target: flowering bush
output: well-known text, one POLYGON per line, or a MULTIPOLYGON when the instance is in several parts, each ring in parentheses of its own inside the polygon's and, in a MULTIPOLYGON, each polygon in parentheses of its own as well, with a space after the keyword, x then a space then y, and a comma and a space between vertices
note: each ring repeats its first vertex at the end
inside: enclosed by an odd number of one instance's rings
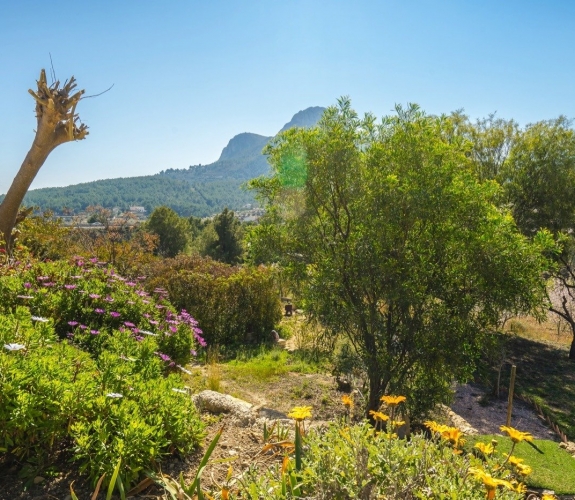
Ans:
POLYGON ((8 452, 22 459, 33 459, 37 462, 50 457, 55 451, 72 445, 75 460, 79 461, 82 470, 87 470, 95 481, 105 471, 109 477, 121 456, 120 478, 128 486, 141 475, 143 469, 150 469, 165 454, 176 451, 187 453, 198 444, 202 436, 202 425, 196 410, 179 376, 173 374, 167 377, 162 376, 164 361, 153 353, 152 339, 140 342, 131 339, 126 331, 113 333, 106 339, 105 346, 95 359, 72 343, 58 340, 51 321, 33 319, 26 308, 19 306, 14 314, 0 315, 0 451, 8 452))
POLYGON ((117 332, 125 332, 138 343, 147 338, 153 338, 156 346, 155 350, 168 367, 187 362, 205 342, 195 319, 185 310, 178 314, 168 302, 165 289, 155 289, 151 294, 143 290, 142 282, 146 277, 140 277, 132 281, 125 279, 95 259, 87 261, 77 257, 72 264, 61 262, 37 263, 17 266, 11 274, 0 277, 0 311, 6 312, 13 311, 17 305, 25 305, 37 317, 53 319, 55 330, 60 338, 68 338, 97 356, 107 344, 107 338, 117 332))

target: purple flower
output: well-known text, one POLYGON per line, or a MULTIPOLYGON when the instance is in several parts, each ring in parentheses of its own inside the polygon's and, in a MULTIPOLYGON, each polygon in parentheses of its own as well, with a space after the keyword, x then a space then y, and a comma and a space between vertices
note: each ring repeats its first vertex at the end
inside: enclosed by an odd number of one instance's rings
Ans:
POLYGON ((169 357, 168 355, 158 352, 157 354, 163 361, 167 362, 171 361, 170 355, 169 357))
POLYGON ((74 337, 74 333, 70 332, 69 332, 65 335, 69 338, 73 338, 74 337))
POLYGON ((150 314, 146 313, 145 314, 144 312, 143 317, 148 318, 152 317, 151 316, 150 314))
POLYGON ((157 309, 162 309, 166 307, 163 305, 159 305, 159 304, 155 306, 157 309))
POLYGON ((177 331, 177 327, 173 326, 170 326, 169 329, 172 333, 176 333, 177 331))
POLYGON ((129 328, 134 328, 135 326, 136 325, 131 322, 126 321, 125 323, 124 321, 124 325, 129 328))
POLYGON ((72 290, 78 287, 76 286, 78 285, 71 284, 67 284, 63 286, 65 287, 64 288, 68 290, 72 290))
POLYGON ((110 297, 112 296, 107 296, 104 300, 109 303, 110 303, 114 302, 114 298, 110 297))
POLYGON ((197 352, 193 349, 191 349, 190 352, 191 355, 195 357, 196 355, 197 357, 197 352))
POLYGON ((95 264, 96 263, 98 262, 98 258, 96 257, 91 258, 89 259, 91 263, 95 264))
POLYGON ((117 318, 121 316, 121 314, 120 313, 115 311, 111 311, 110 313, 110 317, 111 316, 115 318, 117 318))
POLYGON ((144 337, 136 335, 134 338, 136 341, 140 342, 145 339, 144 338, 144 337))
POLYGON ((90 330, 90 333, 93 335, 98 335, 100 332, 97 330, 90 330))
POLYGON ((137 284, 135 282, 129 281, 125 283, 127 284, 125 285, 132 287, 136 286, 137 284))
POLYGON ((44 281, 43 286, 48 287, 52 287, 56 284, 53 282, 45 282, 44 281))
POLYGON ((94 312, 98 314, 104 314, 105 312, 104 310, 100 308, 96 308, 95 310, 94 308, 94 312))
POLYGON ((88 295, 90 296, 89 297, 93 299, 99 299, 101 296, 97 294, 93 293, 88 295))
POLYGON ((76 279, 80 279, 84 278, 80 275, 73 275, 75 276, 71 276, 71 278, 76 279))
POLYGON ((80 324, 79 327, 80 329, 85 330, 88 328, 86 325, 84 325, 80 324))
POLYGON ((33 286, 28 282, 25 282, 23 286, 25 287, 23 288, 29 289, 33 286))
POLYGON ((144 299, 141 301, 145 304, 149 304, 151 302, 148 300, 144 299))
POLYGON ((68 324, 69 325, 73 327, 79 324, 78 323, 77 321, 69 321, 68 324))
POLYGON ((134 292, 138 295, 142 297, 145 297, 149 295, 149 294, 142 290, 137 290, 139 291, 134 292))
POLYGON ((47 276, 38 276, 37 279, 39 281, 45 281, 49 279, 49 277, 47 276))
POLYGON ((131 305, 133 305, 136 303, 134 301, 128 300, 127 303, 131 305))
POLYGON ((149 323, 153 325, 157 325, 160 323, 156 320, 149 320, 149 323))

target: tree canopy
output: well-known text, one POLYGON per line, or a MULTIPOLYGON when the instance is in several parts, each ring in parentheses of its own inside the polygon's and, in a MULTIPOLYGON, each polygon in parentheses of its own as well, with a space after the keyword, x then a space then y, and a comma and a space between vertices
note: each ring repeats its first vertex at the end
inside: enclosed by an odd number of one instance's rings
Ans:
POLYGON ((532 241, 519 233, 511 214, 495 205, 501 190, 496 182, 478 180, 470 154, 471 144, 460 134, 449 133, 455 126, 448 118, 428 116, 416 107, 397 108, 397 114, 384 118, 380 124, 369 114, 360 121, 347 99, 341 99, 338 106, 328 108, 317 128, 291 130, 277 137, 268 149, 275 177, 255 183, 260 194, 268 203, 271 229, 262 228, 252 236, 251 245, 265 248, 270 243, 260 236, 274 234, 276 255, 298 287, 308 313, 332 332, 345 334, 361 359, 369 379, 369 409, 377 409, 382 393, 408 394, 412 413, 421 414, 446 396, 452 377, 468 377, 482 348, 499 322, 502 311, 541 313, 546 286, 540 276, 548 263, 541 253, 554 245, 549 233, 540 233, 532 241))

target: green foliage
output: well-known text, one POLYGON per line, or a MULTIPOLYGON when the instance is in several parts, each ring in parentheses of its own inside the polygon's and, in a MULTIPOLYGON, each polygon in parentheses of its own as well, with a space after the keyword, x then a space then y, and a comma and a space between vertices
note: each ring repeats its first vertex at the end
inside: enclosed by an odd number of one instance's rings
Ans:
MULTIPOLYGON (((337 106, 328 109, 316 129, 291 131, 277 137, 268 150, 276 179, 258 183, 274 212, 276 231, 281 232, 282 252, 280 261, 301 293, 306 311, 332 332, 345 334, 359 355, 369 379, 369 409, 376 409, 381 395, 386 392, 407 394, 412 416, 421 416, 438 402, 448 399, 452 377, 469 378, 490 330, 496 327, 503 311, 542 311, 545 288, 540 274, 548 264, 541 254, 553 248, 549 233, 540 234, 532 243, 518 232, 511 215, 496 206, 500 188, 493 182, 478 182, 469 155, 469 143, 458 136, 447 137, 448 119, 427 116, 414 105, 407 109, 397 108, 397 115, 385 118, 380 126, 370 114, 360 121, 345 98, 337 106), (298 189, 280 184, 284 155, 292 156, 295 149, 306 160, 307 174, 304 188, 298 189)), ((252 238, 251 244, 266 247, 267 242, 252 238)))
POLYGON ((568 119, 561 117, 555 120, 540 122, 530 125, 517 137, 500 177, 505 190, 507 201, 511 204, 512 212, 519 228, 526 234, 531 235, 543 227, 555 233, 572 229, 575 224, 575 134, 568 119))
MULTIPOLYGON (((370 425, 364 423, 357 425, 333 424, 323 431, 310 431, 305 439, 306 452, 303 457, 302 470, 295 475, 301 497, 338 499, 357 498, 447 498, 483 499, 487 496, 483 485, 474 479, 469 472, 470 465, 477 465, 480 460, 454 454, 452 448, 444 443, 429 440, 421 435, 412 436, 409 440, 399 440, 385 433, 375 433, 370 425)), ((293 498, 285 484, 290 475, 285 466, 281 471, 277 468, 263 473, 253 470, 241 488, 242 498, 267 498, 282 499, 293 498)), ((508 490, 499 490, 496 498, 521 500, 521 494, 508 490)), ((496 476, 504 477, 507 471, 500 471, 496 476)))
POLYGON ((146 229, 159 236, 159 241, 157 251, 160 255, 167 257, 173 257, 182 252, 188 243, 190 229, 186 220, 179 217, 175 211, 165 206, 161 206, 154 209, 146 223, 146 229))
MULTIPOLYGON (((241 189, 242 182, 252 177, 266 173, 269 168, 263 155, 262 162, 265 168, 252 171, 248 168, 245 175, 235 178, 231 176, 225 179, 221 176, 207 180, 192 178, 187 170, 179 171, 180 175, 172 174, 135 177, 102 180, 65 187, 45 188, 29 191, 24 199, 24 203, 29 206, 38 206, 42 211, 51 210, 58 214, 64 211, 78 212, 85 210, 90 206, 99 205, 108 209, 116 207, 125 210, 134 205, 144 206, 149 214, 161 205, 170 207, 180 215, 186 217, 192 215, 204 217, 217 213, 227 206, 233 209, 238 209, 247 204, 254 203, 253 194, 241 189)), ((0 200, 4 199, 2 194, 0 200)))
POLYGON ((5 346, 0 353, 0 448, 22 459, 33 459, 38 462, 51 457, 54 452, 71 445, 81 470, 86 470, 95 482, 105 471, 110 479, 120 459, 119 477, 122 485, 128 486, 137 480, 145 469, 152 468, 167 452, 189 453, 202 437, 202 426, 195 408, 179 376, 162 377, 161 361, 149 356, 149 350, 128 337, 123 337, 116 347, 122 350, 104 349, 94 358, 67 341, 59 341, 50 322, 33 321, 27 308, 17 307, 15 314, 0 315, 0 345, 5 346))
POLYGON ((177 307, 192 311, 202 326, 206 341, 211 345, 215 344, 229 346, 252 342, 268 341, 271 337, 271 331, 281 317, 280 305, 274 283, 274 276, 271 269, 262 266, 257 268, 233 267, 197 256, 174 258, 155 263, 145 271, 148 276, 147 287, 151 290, 157 287, 165 288, 168 292, 171 303, 177 307))
POLYGON ((190 350, 198 350, 198 344, 204 344, 197 322, 184 311, 178 314, 164 298, 165 291, 157 290, 150 295, 142 289, 142 278, 130 281, 116 274, 113 269, 103 266, 94 259, 87 262, 78 257, 72 265, 61 261, 26 265, 20 264, 8 274, 0 277, 0 311, 9 313, 18 305, 26 305, 34 316, 51 319, 60 338, 70 338, 78 345, 97 356, 104 350, 115 348, 119 354, 130 356, 134 350, 146 351, 148 359, 158 352, 172 359, 164 363, 167 370, 171 363, 185 364, 190 358, 190 350))
POLYGON ((234 212, 227 209, 227 206, 221 213, 216 216, 204 231, 212 229, 213 237, 207 239, 203 247, 199 252, 203 255, 208 256, 218 261, 233 265, 239 263, 243 251, 241 243, 241 228, 239 219, 235 216, 234 212))

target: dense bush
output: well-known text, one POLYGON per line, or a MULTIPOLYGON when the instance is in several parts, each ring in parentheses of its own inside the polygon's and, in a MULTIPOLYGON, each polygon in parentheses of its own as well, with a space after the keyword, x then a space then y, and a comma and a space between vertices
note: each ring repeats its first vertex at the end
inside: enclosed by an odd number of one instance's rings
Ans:
POLYGON ((149 277, 145 285, 149 291, 160 288, 167 290, 170 301, 177 307, 193 311, 195 316, 202 326, 206 341, 210 344, 235 345, 249 341, 257 342, 270 339, 272 330, 281 317, 279 298, 274 283, 274 277, 271 269, 261 266, 257 268, 234 267, 197 256, 186 257, 182 256, 155 263, 145 270, 149 277))
POLYGON ((130 282, 94 259, 87 261, 77 258, 72 265, 61 261, 14 266, 11 272, 0 277, 0 312, 12 312, 17 305, 26 305, 34 316, 52 319, 59 338, 70 338, 96 356, 104 347, 113 331, 126 332, 137 341, 152 337, 156 345, 154 350, 169 357, 171 361, 182 364, 188 361, 191 354, 195 354, 198 345, 205 345, 196 321, 186 311, 176 312, 166 299, 166 291, 158 289, 150 295, 141 288, 142 276, 130 282))
POLYGON ((154 354, 155 344, 152 338, 139 342, 125 332, 113 331, 104 341, 105 346, 95 358, 67 341, 60 341, 54 331, 52 321, 34 320, 26 308, 19 306, 14 314, 0 315, 0 397, 0 449, 22 459, 31 459, 38 463, 50 458, 53 453, 71 445, 74 451, 74 460, 79 461, 81 470, 87 470, 94 481, 105 471, 110 478, 115 465, 121 460, 120 476, 125 485, 131 484, 141 475, 142 469, 151 469, 163 454, 176 451, 188 454, 202 439, 202 425, 196 410, 179 376, 173 374, 167 377, 162 376, 164 361, 154 354))

